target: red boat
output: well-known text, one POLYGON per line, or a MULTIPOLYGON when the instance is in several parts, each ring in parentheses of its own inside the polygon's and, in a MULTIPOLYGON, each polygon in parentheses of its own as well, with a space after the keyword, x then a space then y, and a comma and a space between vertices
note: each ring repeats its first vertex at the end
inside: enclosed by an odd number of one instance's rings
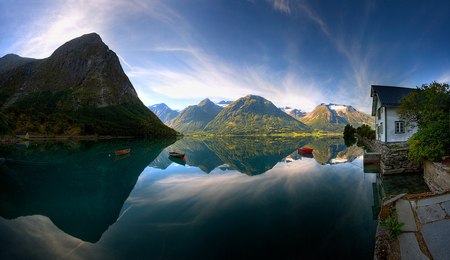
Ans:
POLYGON ((115 153, 115 155, 121 155, 129 153, 131 151, 130 147, 129 149, 120 150, 118 151, 114 151, 115 153))
POLYGON ((312 153, 313 149, 312 148, 308 148, 304 147, 302 148, 298 148, 298 151, 304 153, 312 153))

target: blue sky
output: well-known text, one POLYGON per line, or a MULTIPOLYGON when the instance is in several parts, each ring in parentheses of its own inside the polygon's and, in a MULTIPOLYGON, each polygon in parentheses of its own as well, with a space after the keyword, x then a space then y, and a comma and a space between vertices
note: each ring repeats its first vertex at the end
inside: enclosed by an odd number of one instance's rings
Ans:
POLYGON ((216 102, 223 100, 235 100, 248 94, 260 95, 271 101, 277 106, 289 106, 310 112, 319 103, 334 103, 350 105, 367 113, 371 110, 370 85, 377 84, 411 87, 434 81, 450 83, 450 1, 397 1, 267 0, 71 0, 47 1, 1 0, 0 5, 0 57, 12 52, 24 57, 47 58, 57 47, 74 38, 90 32, 97 32, 109 47, 119 55, 124 69, 145 105, 151 105, 164 102, 174 109, 181 109, 189 105, 196 104, 207 97, 216 102))

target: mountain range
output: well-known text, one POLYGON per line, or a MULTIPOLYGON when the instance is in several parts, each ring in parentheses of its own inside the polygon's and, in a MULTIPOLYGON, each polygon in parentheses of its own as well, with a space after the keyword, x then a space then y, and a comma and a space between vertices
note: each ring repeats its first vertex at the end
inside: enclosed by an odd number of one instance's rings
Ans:
POLYGON ((355 127, 355 128, 364 124, 369 124, 374 130, 375 123, 375 119, 370 115, 364 113, 356 109, 351 106, 345 105, 340 105, 328 103, 321 103, 312 111, 307 113, 303 116, 297 118, 302 122, 316 129, 329 132, 343 132, 345 125, 349 124, 355 127))
POLYGON ((235 101, 223 108, 214 103, 208 99, 204 100, 197 105, 190 106, 185 109, 176 117, 169 122, 168 125, 178 131, 184 134, 199 134, 238 135, 251 135, 270 134, 311 132, 310 127, 288 115, 280 110, 271 102, 259 96, 252 95, 248 95, 235 101))
POLYGON ((312 112, 306 112, 299 109, 287 107, 281 108, 277 108, 269 101, 260 96, 248 95, 231 103, 223 101, 215 104, 208 99, 203 100, 199 105, 190 106, 185 109, 177 116, 171 120, 166 120, 171 116, 177 112, 172 110, 166 105, 157 104, 150 107, 167 125, 184 134, 254 135, 256 134, 299 133, 317 131, 338 133, 343 131, 345 125, 350 124, 356 127, 366 124, 374 128, 374 118, 348 105, 342 105, 327 103, 319 104, 312 112))
MULTIPOLYGON (((0 119, 9 123, 15 129, 7 129, 6 133, 15 130, 26 131, 50 134, 90 134, 146 136, 176 135, 175 131, 162 123, 160 119, 141 102, 133 86, 121 67, 118 57, 102 40, 98 34, 92 33, 74 39, 64 44, 53 52, 51 56, 45 59, 38 59, 24 58, 14 54, 8 54, 0 59, 0 107, 3 114, 0 119), (23 115, 21 120, 16 119, 19 115, 23 115)), ((5 133, 3 128, 0 134, 5 133)))

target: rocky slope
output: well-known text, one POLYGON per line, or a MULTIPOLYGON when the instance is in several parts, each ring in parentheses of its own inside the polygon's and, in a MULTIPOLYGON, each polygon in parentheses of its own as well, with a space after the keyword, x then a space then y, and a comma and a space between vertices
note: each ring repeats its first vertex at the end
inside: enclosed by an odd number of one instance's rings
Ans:
MULTIPOLYGON (((134 88, 122 68, 116 54, 103 42, 98 34, 91 33, 72 40, 59 47, 49 58, 40 60, 20 57, 16 55, 7 55, 0 59, 0 103, 3 113, 15 109, 23 113, 31 109, 48 115, 58 113, 62 113, 84 124, 97 127, 94 132, 101 134, 109 134, 154 135, 174 135, 176 132, 166 126, 150 111, 143 104, 138 97, 134 88)), ((33 129, 38 131, 45 126, 36 124, 33 129)))
POLYGON ((148 107, 149 109, 157 115, 159 119, 167 125, 171 122, 170 121, 180 114, 179 112, 171 109, 164 103, 159 103, 161 104, 156 104, 148 107))

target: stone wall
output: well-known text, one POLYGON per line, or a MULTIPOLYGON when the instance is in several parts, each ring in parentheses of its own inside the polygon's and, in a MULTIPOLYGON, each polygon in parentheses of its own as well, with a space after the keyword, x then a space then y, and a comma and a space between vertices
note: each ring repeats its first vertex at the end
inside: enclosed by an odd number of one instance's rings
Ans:
POLYGON ((408 160, 408 152, 409 148, 406 142, 397 143, 389 144, 400 148, 390 148, 383 142, 376 140, 369 140, 363 137, 357 136, 361 141, 373 151, 381 154, 380 159, 380 167, 383 175, 395 174, 408 173, 418 172, 422 171, 423 167, 423 163, 408 160))
POLYGON ((432 191, 440 191, 450 189, 450 167, 446 167, 440 163, 427 161, 425 162, 424 171, 424 178, 425 182, 432 191))

